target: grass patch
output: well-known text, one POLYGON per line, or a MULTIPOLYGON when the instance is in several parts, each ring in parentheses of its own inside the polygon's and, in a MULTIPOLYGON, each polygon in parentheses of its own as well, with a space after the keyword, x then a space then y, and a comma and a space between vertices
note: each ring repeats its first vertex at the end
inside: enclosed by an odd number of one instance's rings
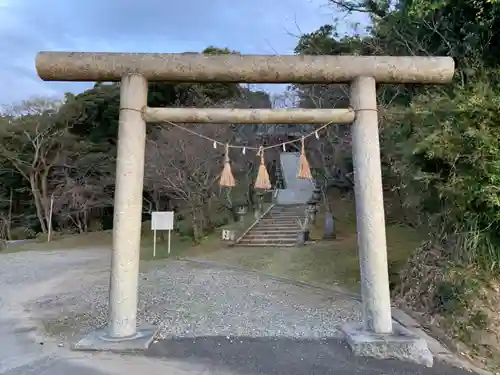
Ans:
POLYGON ((45 251, 69 249, 79 249, 93 247, 110 247, 112 243, 112 231, 101 231, 97 232, 91 232, 83 234, 69 235, 62 235, 55 238, 48 243, 45 238, 40 237, 32 242, 28 242, 20 244, 11 244, 2 252, 7 253, 31 250, 45 251))
MULTIPOLYGON (((316 244, 300 249, 293 258, 292 265, 296 264, 295 268, 299 278, 303 281, 325 284, 342 284, 353 291, 359 291, 360 273, 356 229, 354 223, 349 231, 347 226, 343 226, 343 231, 339 231, 337 239, 332 241, 320 241, 316 244)), ((421 239, 420 235, 413 229, 401 226, 387 226, 387 247, 390 278, 397 277, 398 272, 404 265, 414 249, 419 246, 421 239)))
POLYGON ((141 260, 165 259, 171 257, 177 257, 182 254, 185 250, 194 246, 191 238, 179 236, 178 234, 172 233, 171 238, 170 254, 168 254, 168 233, 157 233, 156 250, 156 256, 153 258, 153 245, 154 241, 152 235, 143 236, 141 240, 141 260))
MULTIPOLYGON (((253 212, 250 212, 244 217, 242 222, 231 223, 218 228, 212 233, 206 236, 200 245, 193 245, 191 237, 182 236, 174 232, 171 233, 171 251, 169 255, 168 250, 168 232, 157 232, 156 247, 156 257, 153 257, 153 246, 154 240, 153 233, 150 229, 150 221, 144 222, 142 226, 141 243, 141 259, 146 261, 156 259, 165 259, 171 257, 178 257, 187 252, 194 255, 206 254, 220 250, 222 248, 227 247, 228 243, 221 240, 221 234, 223 229, 230 229, 236 231, 237 236, 241 235, 255 220, 253 212)), ((63 250, 94 248, 112 248, 112 230, 107 231, 91 232, 83 234, 65 235, 61 235, 48 242, 42 237, 36 240, 19 244, 10 244, 2 253, 10 253, 24 251, 40 251, 63 250)), ((264 210, 268 209, 271 203, 264 203, 264 210)))

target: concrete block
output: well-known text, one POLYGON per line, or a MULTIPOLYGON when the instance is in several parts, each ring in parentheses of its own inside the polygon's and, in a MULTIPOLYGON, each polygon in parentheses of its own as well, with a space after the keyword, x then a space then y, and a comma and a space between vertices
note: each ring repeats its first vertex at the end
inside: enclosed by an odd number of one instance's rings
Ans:
POLYGON ((125 353, 138 352, 146 350, 153 340, 157 330, 157 328, 149 325, 142 325, 137 331, 136 335, 130 337, 118 339, 109 336, 106 328, 97 330, 90 333, 75 344, 73 345, 72 349, 82 351, 105 351, 117 353, 125 353))
POLYGON ((344 335, 346 340, 354 355, 361 356, 372 357, 380 359, 396 359, 424 365, 428 367, 433 367, 433 356, 429 349, 425 340, 415 335, 397 322, 393 322, 393 334, 379 334, 365 330, 363 326, 359 323, 347 324, 340 329, 344 335))

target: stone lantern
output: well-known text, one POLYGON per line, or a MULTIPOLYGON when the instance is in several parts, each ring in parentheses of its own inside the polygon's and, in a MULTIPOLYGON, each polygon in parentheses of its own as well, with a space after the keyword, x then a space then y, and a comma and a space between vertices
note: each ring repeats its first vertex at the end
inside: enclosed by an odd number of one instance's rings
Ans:
MULTIPOLYGON (((334 216, 329 205, 327 204, 325 208, 324 221, 324 230, 323 239, 327 240, 328 239, 335 239, 336 237, 336 232, 334 216)), ((327 186, 326 180, 325 182, 324 180, 323 186, 327 186)))
POLYGON ((276 188, 279 189, 284 189, 284 184, 282 171, 280 166, 278 164, 276 167, 276 188))
POLYGON ((238 222, 242 223, 244 222, 244 218, 247 213, 247 207, 244 205, 240 205, 239 207, 238 205, 236 212, 238 216, 238 222))
POLYGON ((316 224, 316 215, 318 211, 318 206, 321 200, 321 190, 317 184, 316 184, 311 197, 307 203, 308 207, 307 206, 307 211, 309 218, 310 222, 314 225, 316 224))
POLYGON ((257 190, 256 194, 257 198, 257 205, 254 213, 255 219, 259 219, 262 214, 263 210, 263 202, 264 192, 260 190, 257 190))

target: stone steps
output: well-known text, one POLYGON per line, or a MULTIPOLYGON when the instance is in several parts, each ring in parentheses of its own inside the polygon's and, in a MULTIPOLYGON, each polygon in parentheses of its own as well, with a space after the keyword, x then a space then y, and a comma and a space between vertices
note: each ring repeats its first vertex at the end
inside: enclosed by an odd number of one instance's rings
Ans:
POLYGON ((296 234, 298 229, 298 227, 296 228, 284 228, 286 229, 278 228, 254 228, 246 235, 260 234, 264 235, 269 234, 296 234))
POLYGON ((250 240, 246 240, 242 239, 238 244, 238 246, 247 247, 295 247, 296 245, 296 240, 284 241, 264 241, 262 240, 258 241, 250 240))
POLYGON ((284 220, 291 220, 296 221, 297 218, 299 218, 299 215, 293 214, 295 215, 277 215, 267 216, 261 220, 270 220, 277 219, 281 221, 284 220))
POLYGON ((258 230, 259 229, 271 229, 275 230, 284 229, 291 229, 293 230, 298 229, 301 227, 296 223, 289 224, 287 223, 282 223, 274 222, 276 223, 272 223, 260 224, 260 223, 253 228, 254 229, 258 230))
MULTIPOLYGON (((279 231, 274 231, 276 232, 266 232, 262 233, 262 232, 257 233, 253 233, 247 234, 246 238, 249 239, 256 239, 260 238, 272 240, 273 239, 279 239, 283 238, 283 233, 279 231)), ((285 234, 288 236, 289 235, 295 235, 297 231, 291 231, 285 234)))
POLYGON ((278 205, 273 207, 269 213, 265 216, 238 242, 237 246, 254 247, 292 247, 297 245, 297 238, 300 231, 300 226, 297 219, 304 220, 305 205, 278 205))
MULTIPOLYGON (((261 222, 267 224, 271 224, 275 222, 279 223, 288 224, 298 224, 299 220, 298 221, 299 217, 290 218, 285 218, 275 217, 271 218, 265 218, 260 220, 262 221, 258 223, 260 224, 261 222)), ((300 220, 303 220, 303 218, 300 218, 300 220)))
POLYGON ((264 229, 252 230, 245 236, 252 237, 264 237, 271 236, 269 237, 282 236, 291 237, 292 235, 295 236, 298 232, 298 228, 288 229, 272 229, 262 228, 264 229))
POLYGON ((290 222, 297 222, 297 219, 299 219, 298 215, 290 216, 286 216, 282 215, 284 216, 271 216, 267 217, 267 216, 261 219, 261 222, 271 222, 275 220, 276 221, 285 222, 283 221, 290 222))

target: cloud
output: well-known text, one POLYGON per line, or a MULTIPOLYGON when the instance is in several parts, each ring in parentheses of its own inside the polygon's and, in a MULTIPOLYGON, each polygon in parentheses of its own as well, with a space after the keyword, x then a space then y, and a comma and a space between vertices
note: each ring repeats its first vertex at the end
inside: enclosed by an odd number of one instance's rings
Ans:
POLYGON ((0 92, 0 104, 6 104, 39 95, 60 96, 67 91, 80 92, 90 84, 76 83, 41 82, 36 75, 34 63, 36 53, 42 50, 140 52, 170 52, 199 51, 209 45, 231 48, 246 53, 266 54, 281 53, 291 53, 296 43, 296 35, 316 29, 320 25, 333 22, 333 11, 325 5, 326 0, 293 0, 281 1, 259 0, 245 1, 223 0, 186 0, 176 1, 154 0, 93 0, 79 1, 57 0, 0 0, 0 81, 5 89, 0 92))

